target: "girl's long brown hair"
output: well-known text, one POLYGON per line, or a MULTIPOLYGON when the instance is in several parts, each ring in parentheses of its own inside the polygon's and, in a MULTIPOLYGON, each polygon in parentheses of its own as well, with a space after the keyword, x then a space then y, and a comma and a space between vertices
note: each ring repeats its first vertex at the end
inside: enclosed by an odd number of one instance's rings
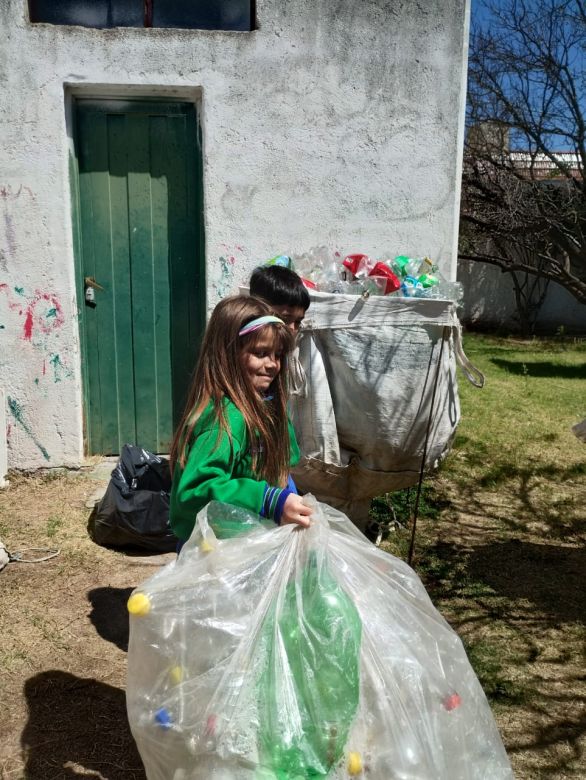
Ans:
POLYGON ((243 336, 238 335, 240 329, 254 319, 271 313, 270 307, 260 300, 247 296, 233 296, 222 300, 214 309, 205 332, 186 407, 172 444, 170 458, 171 470, 177 463, 184 469, 197 421, 209 403, 213 403, 214 416, 221 432, 225 431, 232 440, 224 409, 224 397, 230 399, 243 415, 252 456, 252 467, 256 475, 270 484, 285 487, 290 467, 290 444, 287 415, 287 358, 294 345, 294 336, 284 324, 272 323, 243 336), (253 347, 260 337, 266 335, 267 329, 271 330, 275 340, 275 350, 282 353, 280 372, 273 381, 269 391, 273 400, 264 400, 253 387, 240 362, 243 349, 253 347))

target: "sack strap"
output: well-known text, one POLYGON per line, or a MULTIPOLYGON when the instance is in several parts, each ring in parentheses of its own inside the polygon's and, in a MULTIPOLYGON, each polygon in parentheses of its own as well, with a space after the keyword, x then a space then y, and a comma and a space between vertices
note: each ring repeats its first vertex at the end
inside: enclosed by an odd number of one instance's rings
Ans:
POLYGON ((478 368, 474 366, 464 352, 462 342, 462 329, 459 323, 452 328, 453 334, 454 348, 457 361, 459 365, 469 382, 478 388, 482 388, 485 383, 485 376, 478 368))
POLYGON ((307 393, 307 386, 306 373, 298 357, 297 351, 296 351, 290 355, 289 362, 289 373, 288 377, 289 385, 289 394, 295 396, 306 397, 307 393))

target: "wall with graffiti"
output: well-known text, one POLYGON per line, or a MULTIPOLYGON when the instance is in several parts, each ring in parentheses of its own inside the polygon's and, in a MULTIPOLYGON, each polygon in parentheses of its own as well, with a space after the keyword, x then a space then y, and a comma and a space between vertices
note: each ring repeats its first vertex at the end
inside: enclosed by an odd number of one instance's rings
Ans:
POLYGON ((4 390, 6 402, 6 430, 0 433, 6 437, 9 466, 15 468, 46 466, 77 465, 81 456, 79 422, 79 379, 76 319, 70 294, 63 296, 57 282, 59 268, 51 268, 52 253, 49 247, 43 264, 35 263, 34 253, 28 254, 31 237, 42 246, 47 242, 42 230, 43 220, 33 185, 5 183, 0 185, 0 386, 4 390))
MULTIPOLYGON (((0 227, 0 386, 5 392, 6 432, 10 468, 75 465, 83 462, 83 415, 78 311, 85 305, 76 300, 72 174, 74 101, 79 98, 179 100, 197 104, 202 143, 203 219, 205 234, 206 310, 247 280, 254 265, 280 253, 298 254, 317 246, 335 247, 343 252, 362 251, 378 258, 385 251, 432 256, 448 278, 455 276, 459 195, 464 119, 467 22, 470 0, 447 0, 431 3, 392 3, 387 0, 320 2, 313 0, 264 0, 256 5, 255 31, 214 33, 192 29, 93 28, 67 24, 31 23, 26 0, 1 0, 2 55, 0 63, 0 227)), ((87 11, 92 2, 78 4, 87 11)))

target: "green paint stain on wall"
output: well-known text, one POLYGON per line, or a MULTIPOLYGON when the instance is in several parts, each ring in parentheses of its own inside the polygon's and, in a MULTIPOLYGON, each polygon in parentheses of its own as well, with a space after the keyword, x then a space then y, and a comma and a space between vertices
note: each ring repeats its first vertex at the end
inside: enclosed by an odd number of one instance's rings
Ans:
POLYGON ((53 368, 54 374, 54 379, 55 383, 60 382, 62 377, 61 376, 61 372, 63 368, 63 365, 58 354, 54 354, 50 359, 50 362, 53 368))
POLYGON ((7 399, 9 409, 15 420, 30 437, 33 442, 41 452, 46 460, 49 461, 50 457, 47 451, 40 442, 38 442, 24 416, 24 412, 22 406, 14 399, 9 396, 7 399))
POLYGON ((69 378, 72 376, 72 372, 67 366, 63 364, 58 354, 52 354, 49 359, 49 361, 53 369, 53 377, 55 383, 62 381, 63 378, 69 378))
POLYGON ((23 417, 23 412, 22 408, 18 402, 14 398, 13 400, 9 395, 8 400, 8 404, 10 411, 17 422, 24 426, 23 417))

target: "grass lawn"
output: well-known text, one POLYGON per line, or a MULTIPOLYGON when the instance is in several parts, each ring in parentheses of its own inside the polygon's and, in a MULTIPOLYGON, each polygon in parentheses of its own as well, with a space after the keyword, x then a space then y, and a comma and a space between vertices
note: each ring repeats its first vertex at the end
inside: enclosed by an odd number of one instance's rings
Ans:
MULTIPOLYGON (((426 481, 417 529, 414 564, 436 605, 463 638, 472 663, 491 702, 518 778, 586 778, 586 713, 585 630, 586 446, 571 433, 571 426, 586 417, 586 341, 524 341, 467 334, 464 345, 468 357, 486 376, 486 386, 479 391, 460 376, 462 417, 452 451, 437 474, 426 481)), ((376 500, 375 514, 382 519, 389 515, 384 503, 391 502, 399 519, 406 519, 416 491, 410 490, 376 500)), ((400 529, 390 534, 385 544, 388 550, 406 558, 410 532, 400 529)))

